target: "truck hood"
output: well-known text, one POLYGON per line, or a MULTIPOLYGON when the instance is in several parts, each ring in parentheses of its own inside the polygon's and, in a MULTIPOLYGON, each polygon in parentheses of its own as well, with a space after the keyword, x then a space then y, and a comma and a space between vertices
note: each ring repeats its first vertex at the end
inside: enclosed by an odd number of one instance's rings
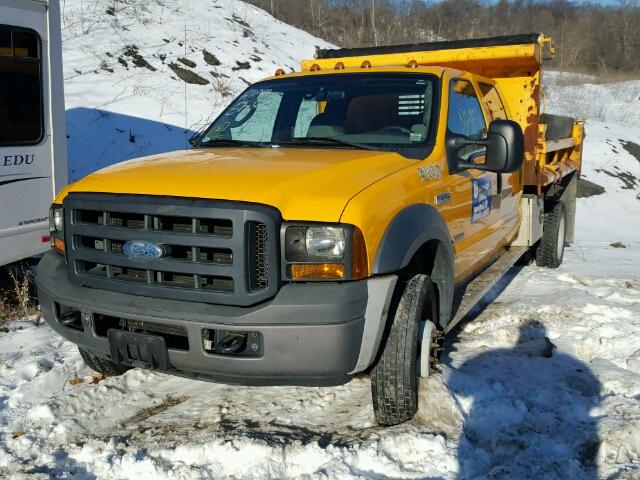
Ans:
POLYGON ((279 209, 285 220, 309 220, 338 222, 346 203, 356 194, 378 180, 414 163, 396 153, 341 149, 267 148, 209 148, 172 152, 128 161, 102 169, 67 187, 57 198, 58 203, 70 192, 90 192, 174 196, 251 202, 274 206, 279 209))

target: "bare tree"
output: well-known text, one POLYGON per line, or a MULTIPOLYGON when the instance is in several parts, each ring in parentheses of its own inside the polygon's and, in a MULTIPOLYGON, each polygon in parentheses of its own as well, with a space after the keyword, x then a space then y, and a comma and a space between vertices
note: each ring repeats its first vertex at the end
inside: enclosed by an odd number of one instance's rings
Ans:
POLYGON ((567 0, 499 0, 493 3, 482 0, 247 0, 282 20, 335 44, 347 47, 453 39, 462 39, 535 32, 543 32, 554 37, 558 53, 554 62, 558 67, 597 73, 610 72, 640 72, 640 11, 640 0, 620 0, 614 4, 601 4, 591 0, 578 3, 567 0))

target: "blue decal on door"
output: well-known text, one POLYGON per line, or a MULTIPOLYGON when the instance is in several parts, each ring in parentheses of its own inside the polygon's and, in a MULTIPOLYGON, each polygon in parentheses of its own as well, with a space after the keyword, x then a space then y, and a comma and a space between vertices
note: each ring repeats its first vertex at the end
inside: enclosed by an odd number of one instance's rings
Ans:
POLYGON ((471 222, 473 223, 483 218, 487 217, 490 213, 492 202, 492 182, 490 177, 480 177, 482 178, 472 179, 472 207, 471 222))

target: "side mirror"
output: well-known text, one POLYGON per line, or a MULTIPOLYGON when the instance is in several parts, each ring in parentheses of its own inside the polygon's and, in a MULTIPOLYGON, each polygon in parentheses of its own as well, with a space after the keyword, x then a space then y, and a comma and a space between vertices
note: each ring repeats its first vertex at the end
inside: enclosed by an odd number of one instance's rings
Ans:
POLYGON ((480 140, 473 140, 462 138, 457 138, 454 143, 459 146, 470 145, 481 145, 486 146, 485 161, 483 164, 477 164, 470 162, 460 162, 458 166, 461 168, 471 168, 499 173, 509 173, 519 170, 522 165, 524 157, 524 137, 522 129, 518 123, 510 120, 495 120, 490 123, 489 130, 486 139, 480 140))

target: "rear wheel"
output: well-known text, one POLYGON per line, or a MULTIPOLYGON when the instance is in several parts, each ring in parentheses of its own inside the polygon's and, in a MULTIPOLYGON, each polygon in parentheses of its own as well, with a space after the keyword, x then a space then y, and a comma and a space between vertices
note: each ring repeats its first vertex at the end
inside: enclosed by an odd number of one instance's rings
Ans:
POLYGON ((96 356, 92 353, 79 347, 78 348, 81 356, 87 365, 93 370, 106 376, 117 376, 122 374, 131 369, 131 367, 116 363, 109 360, 103 359, 96 356))
POLYGON ((437 306, 434 286, 429 276, 418 273, 406 282, 394 313, 392 323, 381 354, 371 373, 371 383, 374 412, 379 423, 388 426, 398 424, 413 419, 418 407, 418 378, 417 363, 419 350, 418 341, 419 323, 428 319, 437 325, 437 306))
POLYGON ((556 203, 551 211, 545 214, 543 226, 543 235, 539 245, 536 250, 536 264, 541 267, 557 268, 562 264, 564 253, 564 248, 566 237, 566 208, 563 202, 556 203))

